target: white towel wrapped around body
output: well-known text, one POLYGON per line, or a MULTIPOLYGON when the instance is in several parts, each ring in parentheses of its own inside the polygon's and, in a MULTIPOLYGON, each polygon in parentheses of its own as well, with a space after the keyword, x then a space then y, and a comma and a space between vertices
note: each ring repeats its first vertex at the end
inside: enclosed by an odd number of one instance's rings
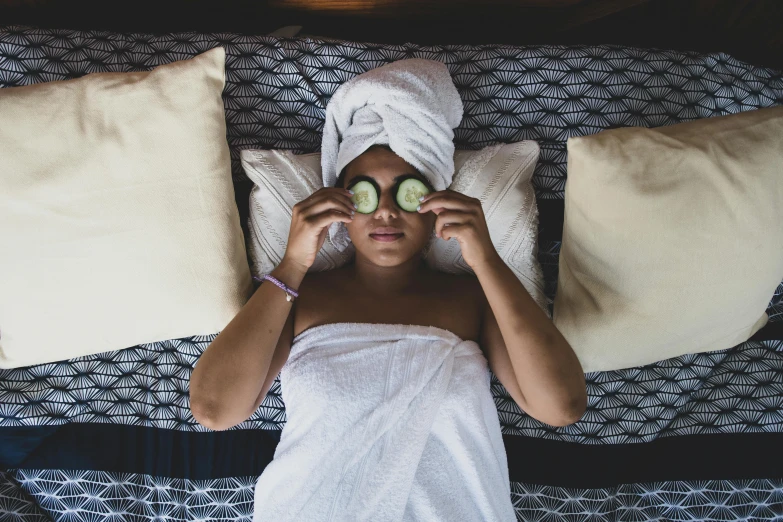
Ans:
POLYGON ((485 357, 475 341, 464 341, 455 334, 437 327, 416 325, 356 323, 334 323, 309 328, 294 338, 289 358, 281 373, 282 396, 286 405, 287 421, 273 459, 256 483, 254 521, 436 521, 475 520, 514 521, 506 457, 497 412, 490 390, 490 375, 485 357))
MULTIPOLYGON (((445 64, 435 60, 416 58, 395 61, 360 74, 341 84, 329 100, 326 109, 321 148, 322 175, 325 187, 333 187, 340 173, 345 166, 374 144, 386 144, 400 157, 419 171, 432 185, 437 192, 451 186, 454 170, 454 129, 461 123, 464 109, 459 93, 445 64)), ((341 251, 345 250, 350 240, 343 222, 334 222, 329 227, 330 242, 341 251)))

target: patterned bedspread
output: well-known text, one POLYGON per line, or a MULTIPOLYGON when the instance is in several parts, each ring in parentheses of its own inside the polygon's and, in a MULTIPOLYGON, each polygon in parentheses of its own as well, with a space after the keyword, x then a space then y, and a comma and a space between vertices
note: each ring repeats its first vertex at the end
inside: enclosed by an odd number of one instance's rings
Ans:
MULTIPOLYGON (((192 56, 219 45, 227 50, 227 83, 224 96, 233 171, 240 212, 245 221, 250 184, 239 166, 239 151, 245 148, 281 148, 303 153, 319 151, 325 105, 338 86, 352 76, 391 61, 414 57, 435 59, 446 63, 465 104, 465 118, 454 134, 457 149, 477 149, 494 143, 536 139, 542 148, 534 179, 541 216, 539 253, 551 302, 555 290, 566 170, 565 139, 627 125, 652 127, 783 104, 783 77, 780 72, 751 66, 724 54, 702 54, 609 46, 387 45, 320 39, 185 33, 158 36, 0 26, 0 88, 78 77, 98 71, 136 71, 192 56)), ((769 303, 770 325, 750 341, 723 351, 688 355, 629 370, 588 373, 589 408, 580 422, 559 429, 548 426, 522 413, 494 378, 492 389, 498 407, 509 460, 513 500, 519 520, 781 520, 783 514, 783 284, 769 303)), ((43 365, 0 371, 0 520, 251 520, 254 482, 272 457, 286 416, 278 382, 253 417, 226 432, 213 432, 197 424, 189 412, 188 383, 193 366, 214 336, 177 339, 43 365)))

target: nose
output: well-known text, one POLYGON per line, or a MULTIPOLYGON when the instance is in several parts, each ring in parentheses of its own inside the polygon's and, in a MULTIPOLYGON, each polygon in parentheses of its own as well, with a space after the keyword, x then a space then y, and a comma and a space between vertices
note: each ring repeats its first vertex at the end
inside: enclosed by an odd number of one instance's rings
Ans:
POLYGON ((382 221, 388 222, 390 218, 394 218, 398 217, 400 210, 397 206, 392 195, 391 189, 384 189, 379 199, 378 206, 374 214, 375 218, 382 221))

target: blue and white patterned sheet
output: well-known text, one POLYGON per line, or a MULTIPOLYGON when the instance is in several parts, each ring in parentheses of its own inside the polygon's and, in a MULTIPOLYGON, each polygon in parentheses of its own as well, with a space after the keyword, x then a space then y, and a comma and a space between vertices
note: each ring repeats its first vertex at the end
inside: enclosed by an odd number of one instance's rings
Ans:
MULTIPOLYGON (((302 153, 319 151, 324 109, 332 92, 348 78, 390 61, 418 56, 446 62, 465 104, 465 118, 454 134, 457 149, 477 149, 494 143, 536 139, 543 150, 533 178, 539 204, 557 205, 562 199, 566 172, 565 139, 621 126, 658 126, 783 104, 782 73, 748 65, 729 56, 607 46, 393 45, 209 33, 153 35, 0 27, 0 88, 78 77, 91 72, 148 70, 163 63, 188 58, 221 44, 227 51, 225 106, 233 173, 243 222, 250 185, 239 164, 239 151, 245 148, 280 148, 302 153)), ((522 413, 496 379, 492 386, 509 455, 513 500, 519 520, 770 520, 780 517, 783 504, 783 462, 773 448, 783 443, 783 341, 750 341, 728 350, 684 356, 633 369, 587 374, 589 409, 578 423, 562 428, 549 427, 522 413), (544 468, 566 450, 575 459, 558 474, 544 468), (750 452, 747 459, 728 460, 721 470, 708 467, 709 459, 721 462, 733 450, 750 452), (615 467, 628 454, 651 464, 639 470, 615 467), (697 467, 681 457, 684 453, 703 463, 697 467)), ((50 364, 0 371, 0 485, 0 520, 251 520, 253 508, 252 488, 274 441, 286 419, 278 382, 254 416, 220 435, 197 425, 188 408, 188 382, 193 366, 214 335, 172 340, 50 364), (229 442, 259 440, 239 448, 250 456, 250 464, 237 461, 229 442)), ((559 237, 542 235, 538 248, 550 301, 556 288, 559 237)), ((783 284, 767 310, 773 323, 783 321, 783 284)))

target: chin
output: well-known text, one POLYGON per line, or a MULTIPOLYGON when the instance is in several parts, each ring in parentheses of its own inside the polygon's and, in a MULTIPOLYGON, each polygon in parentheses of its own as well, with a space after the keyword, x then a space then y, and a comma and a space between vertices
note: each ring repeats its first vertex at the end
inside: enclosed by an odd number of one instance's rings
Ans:
POLYGON ((375 264, 379 266, 389 267, 401 265, 402 264, 411 258, 408 256, 394 254, 388 255, 377 255, 367 256, 375 264))
POLYGON ((424 262, 424 258, 419 251, 404 252, 406 253, 380 253, 374 252, 364 256, 367 260, 371 261, 374 265, 384 267, 390 267, 399 266, 415 258, 424 262))
POLYGON ((357 255, 360 251, 364 258, 379 266, 393 266, 400 265, 418 254, 418 252, 411 250, 409 246, 397 246, 393 243, 373 243, 375 244, 364 244, 356 248, 357 255))

